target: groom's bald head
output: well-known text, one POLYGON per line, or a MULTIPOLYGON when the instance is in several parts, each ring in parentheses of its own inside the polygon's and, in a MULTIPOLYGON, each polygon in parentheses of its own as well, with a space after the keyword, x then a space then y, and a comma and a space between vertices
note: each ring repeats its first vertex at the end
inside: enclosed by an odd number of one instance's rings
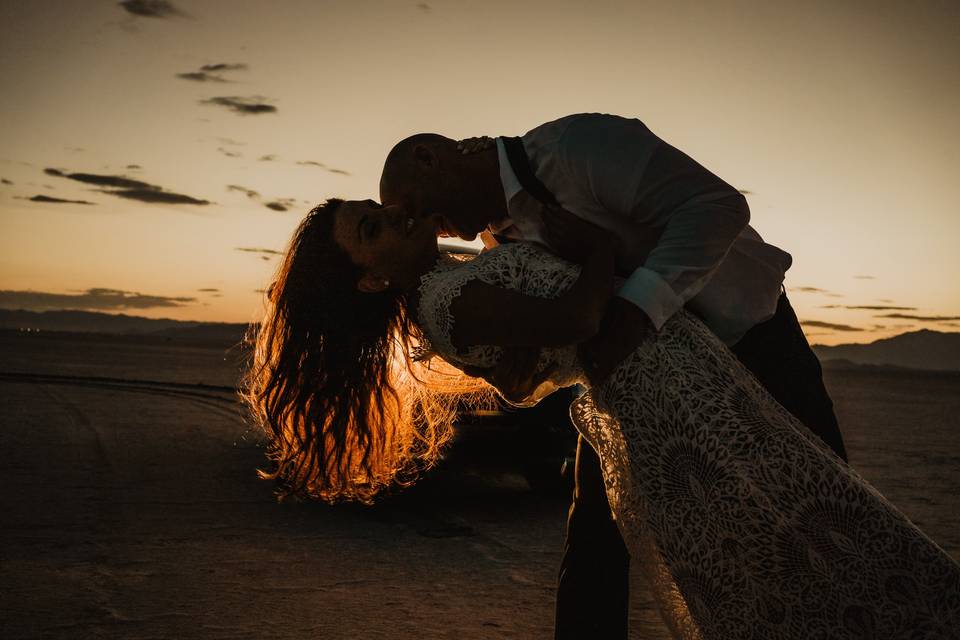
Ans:
POLYGON ((446 169, 450 159, 457 154, 457 142, 436 133, 418 133, 402 140, 395 145, 387 156, 383 169, 380 183, 381 199, 401 194, 428 182, 441 168, 446 169))
POLYGON ((403 205, 413 214, 423 216, 441 216, 444 222, 441 233, 471 239, 494 219, 503 215, 505 208, 503 192, 499 178, 499 165, 495 149, 465 155, 459 150, 457 141, 434 133, 420 133, 402 140, 393 147, 385 162, 380 183, 381 202, 385 205, 403 205))

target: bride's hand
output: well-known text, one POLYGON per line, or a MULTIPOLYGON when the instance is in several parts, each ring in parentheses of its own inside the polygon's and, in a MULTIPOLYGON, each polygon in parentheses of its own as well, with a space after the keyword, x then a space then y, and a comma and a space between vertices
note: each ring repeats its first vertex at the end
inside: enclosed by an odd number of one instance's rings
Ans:
POLYGON ((544 236, 551 249, 560 256, 570 261, 581 263, 589 256, 596 253, 611 253, 615 256, 619 249, 619 239, 615 234, 572 213, 558 206, 543 205, 542 218, 544 225, 544 236))
POLYGON ((495 145, 495 139, 487 136, 480 136, 478 137, 471 137, 458 141, 457 147, 461 152, 461 154, 466 155, 486 150, 495 145))

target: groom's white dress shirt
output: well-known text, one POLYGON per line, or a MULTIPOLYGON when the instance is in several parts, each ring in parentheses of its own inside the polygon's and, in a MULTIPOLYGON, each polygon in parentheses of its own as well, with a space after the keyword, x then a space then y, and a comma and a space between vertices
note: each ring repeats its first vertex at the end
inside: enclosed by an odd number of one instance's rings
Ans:
MULTIPOLYGON (((619 235, 624 250, 618 258, 619 270, 631 273, 617 294, 635 304, 649 316, 657 330, 684 305, 700 316, 716 335, 728 345, 736 343, 749 328, 773 316, 786 270, 791 264, 791 255, 765 242, 747 223, 750 215, 741 194, 681 152, 661 140, 639 120, 601 114, 581 114, 568 116, 535 128, 521 138, 533 172, 564 208, 619 235)), ((497 138, 500 175, 508 205, 509 217, 488 229, 495 234, 544 244, 541 207, 524 192, 508 160, 502 140, 497 138)))

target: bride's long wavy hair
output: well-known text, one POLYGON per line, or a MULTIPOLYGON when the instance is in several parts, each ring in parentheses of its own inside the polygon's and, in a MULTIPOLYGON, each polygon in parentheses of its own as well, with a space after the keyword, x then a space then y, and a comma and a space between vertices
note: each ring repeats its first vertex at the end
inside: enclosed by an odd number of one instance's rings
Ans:
POLYGON ((267 293, 267 309, 260 325, 250 325, 244 341, 252 348, 241 386, 241 396, 269 440, 267 451, 273 468, 259 471, 261 478, 277 480, 279 497, 307 497, 333 502, 344 500, 370 502, 383 488, 412 483, 419 471, 436 463, 451 437, 457 407, 466 402, 492 402, 491 388, 481 381, 469 378, 437 359, 421 361, 409 355, 424 342, 419 328, 412 320, 407 293, 361 293, 356 286, 362 272, 333 238, 334 217, 344 201, 331 199, 313 208, 295 231, 279 270, 267 293))

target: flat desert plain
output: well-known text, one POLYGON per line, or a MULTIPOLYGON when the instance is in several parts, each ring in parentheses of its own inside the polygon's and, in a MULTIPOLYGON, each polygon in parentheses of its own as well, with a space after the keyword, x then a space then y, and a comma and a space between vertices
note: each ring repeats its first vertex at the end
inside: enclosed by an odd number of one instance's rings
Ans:
MULTIPOLYGON (((508 466, 457 465, 457 442, 448 462, 416 487, 372 506, 276 503, 271 484, 254 476, 263 461, 262 438, 248 425, 230 390, 238 378, 238 351, 160 339, 45 333, 0 332, 0 416, 2 540, 0 638, 365 638, 552 638, 555 579, 563 540, 566 494, 534 492, 508 466)), ((960 375, 854 369, 826 371, 854 467, 953 556, 960 557, 960 375)), ((640 580, 634 580, 631 620, 632 636, 646 639, 666 637, 640 580)))

